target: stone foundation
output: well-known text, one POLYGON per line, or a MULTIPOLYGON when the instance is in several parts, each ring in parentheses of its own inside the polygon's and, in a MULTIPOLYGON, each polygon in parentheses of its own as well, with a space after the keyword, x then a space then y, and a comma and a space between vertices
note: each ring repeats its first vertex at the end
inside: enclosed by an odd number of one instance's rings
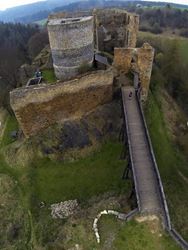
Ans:
POLYGON ((98 106, 111 101, 113 93, 113 76, 112 69, 108 71, 98 71, 74 80, 53 85, 44 85, 24 87, 13 90, 10 94, 10 100, 11 106, 22 129, 26 137, 29 137, 36 134, 44 128, 46 128, 55 123, 62 122, 67 120, 81 117, 94 109, 98 106))

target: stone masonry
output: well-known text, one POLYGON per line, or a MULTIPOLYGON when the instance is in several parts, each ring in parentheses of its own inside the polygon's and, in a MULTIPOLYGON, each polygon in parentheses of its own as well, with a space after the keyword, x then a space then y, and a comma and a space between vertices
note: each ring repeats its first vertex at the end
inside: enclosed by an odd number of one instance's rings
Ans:
POLYGON ((151 75, 154 56, 154 49, 147 43, 146 43, 140 48, 115 48, 114 55, 114 67, 117 71, 116 74, 127 74, 130 72, 135 73, 133 72, 138 73, 140 80, 142 90, 141 95, 143 101, 147 98, 149 87, 151 75))
POLYGON ((111 101, 113 93, 113 74, 111 69, 108 71, 99 71, 86 75, 74 80, 66 82, 54 84, 55 85, 42 85, 19 88, 15 89, 10 94, 11 106, 22 129, 26 137, 29 137, 38 133, 42 129, 46 128, 55 123, 59 122, 63 122, 70 119, 79 118, 96 108, 98 106, 111 101))
POLYGON ((67 80, 72 78, 76 76, 79 72, 79 68, 85 66, 91 66, 93 62, 94 56, 94 37, 93 16, 88 16, 90 17, 66 18, 49 19, 48 24, 48 29, 50 45, 52 54, 54 70, 57 78, 61 80, 67 80))
POLYGON ((139 27, 139 16, 126 12, 128 11, 117 9, 98 9, 100 10, 96 10, 93 12, 95 23, 95 31, 96 29, 95 38, 95 45, 96 49, 100 51, 113 52, 115 47, 121 48, 122 47, 136 47, 137 35, 139 27))
POLYGON ((141 96, 142 100, 146 100, 148 93, 154 55, 154 50, 150 45, 146 43, 140 48, 135 48, 139 24, 139 18, 138 16, 119 9, 101 9, 84 13, 60 13, 50 16, 48 23, 49 36, 54 68, 56 76, 63 81, 58 83, 49 85, 43 84, 15 89, 10 94, 10 103, 22 130, 25 136, 28 137, 35 135, 44 129, 56 123, 63 123, 66 121, 80 118, 97 107, 111 101, 113 96, 114 87, 113 86, 114 77, 118 79, 123 75, 123 83, 127 76, 131 72, 136 75, 141 85, 141 96), (85 75, 78 76, 80 67, 86 64, 91 66, 94 56, 94 44, 96 51, 100 51, 114 53, 113 69, 111 66, 108 70, 101 71, 89 72, 85 75), (68 80, 77 77, 75 80, 66 81, 68 80))

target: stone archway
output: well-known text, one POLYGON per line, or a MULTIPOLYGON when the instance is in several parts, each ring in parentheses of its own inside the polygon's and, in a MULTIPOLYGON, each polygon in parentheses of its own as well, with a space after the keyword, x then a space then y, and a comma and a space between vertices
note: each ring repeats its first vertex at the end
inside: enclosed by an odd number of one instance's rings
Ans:
POLYGON ((141 89, 141 98, 142 100, 146 100, 148 94, 152 69, 153 63, 154 53, 154 49, 147 43, 146 43, 140 48, 115 48, 114 53, 114 64, 113 62, 114 70, 115 74, 118 75, 123 72, 125 73, 123 74, 130 74, 130 72, 136 73, 139 74, 141 89))

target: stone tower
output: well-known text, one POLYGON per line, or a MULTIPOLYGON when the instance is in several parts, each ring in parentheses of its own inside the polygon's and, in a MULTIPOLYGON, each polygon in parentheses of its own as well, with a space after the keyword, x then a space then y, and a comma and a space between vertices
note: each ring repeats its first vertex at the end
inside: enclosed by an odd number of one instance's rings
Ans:
POLYGON ((149 45, 151 44, 146 43, 145 42, 141 48, 115 48, 114 55, 114 60, 113 64, 115 69, 116 69, 116 74, 122 74, 126 75, 130 72, 138 74, 140 80, 141 88, 141 100, 145 101, 147 99, 149 88, 152 70, 154 55, 154 48, 149 45))
POLYGON ((93 16, 86 16, 88 17, 69 18, 65 18, 49 19, 48 23, 48 27, 49 39, 52 53, 53 63, 54 68, 56 77, 61 80, 67 80, 71 78, 76 76, 79 72, 79 70, 83 67, 91 66, 93 62, 94 54, 94 31, 93 16))
POLYGON ((137 37, 138 32, 139 28, 139 16, 120 9, 115 9, 111 8, 113 9, 100 9, 94 10, 95 24, 96 29, 95 40, 95 46, 98 51, 105 51, 111 53, 113 52, 115 47, 119 48, 126 47, 132 47, 132 48, 136 47, 137 37))

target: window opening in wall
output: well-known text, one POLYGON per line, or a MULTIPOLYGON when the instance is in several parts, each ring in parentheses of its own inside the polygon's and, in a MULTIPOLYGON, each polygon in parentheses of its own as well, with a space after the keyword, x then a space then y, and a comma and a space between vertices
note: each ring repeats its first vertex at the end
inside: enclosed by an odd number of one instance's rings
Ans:
POLYGON ((131 61, 131 63, 135 63, 136 62, 134 58, 132 58, 131 61))
POLYGON ((63 24, 73 22, 77 22, 81 20, 80 18, 73 18, 75 19, 70 19, 62 20, 61 23, 63 24))
POLYGON ((72 19, 71 22, 77 22, 81 20, 82 19, 78 18, 76 19, 72 19))
POLYGON ((129 31, 127 31, 126 44, 128 47, 129 43, 128 45, 129 41, 129 31))

